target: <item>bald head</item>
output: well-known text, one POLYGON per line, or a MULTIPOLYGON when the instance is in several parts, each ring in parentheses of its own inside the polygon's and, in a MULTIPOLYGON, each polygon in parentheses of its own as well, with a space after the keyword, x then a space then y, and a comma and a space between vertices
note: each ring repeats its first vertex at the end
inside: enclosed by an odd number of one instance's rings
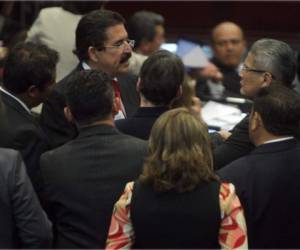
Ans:
POLYGON ((246 46, 242 29, 236 24, 232 22, 223 22, 214 27, 212 31, 212 44, 215 56, 218 61, 226 66, 231 67, 236 67, 240 64, 246 46))

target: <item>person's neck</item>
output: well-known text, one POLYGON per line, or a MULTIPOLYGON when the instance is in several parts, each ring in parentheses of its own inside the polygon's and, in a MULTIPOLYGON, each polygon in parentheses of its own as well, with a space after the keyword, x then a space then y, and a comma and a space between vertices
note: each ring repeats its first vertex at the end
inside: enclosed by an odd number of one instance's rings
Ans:
POLYGON ((30 109, 36 106, 34 103, 34 101, 29 98, 26 94, 18 94, 10 93, 16 97, 25 104, 28 108, 29 109, 30 109))
POLYGON ((139 48, 138 48, 133 51, 136 53, 144 56, 148 56, 151 54, 149 52, 139 48))
POLYGON ((158 106, 149 101, 144 97, 141 95, 140 96, 140 107, 154 107, 158 106))
POLYGON ((103 120, 96 121, 88 124, 86 125, 81 125, 78 127, 82 128, 91 127, 101 125, 108 125, 114 127, 115 127, 114 121, 113 118, 110 117, 110 118, 103 120))
POLYGON ((213 63, 218 67, 225 68, 223 69, 230 70, 237 70, 239 66, 239 64, 237 65, 227 65, 220 61, 218 58, 214 57, 212 60, 213 63))
POLYGON ((272 134, 268 132, 264 132, 266 133, 262 133, 259 137, 258 135, 253 141, 256 147, 266 143, 267 142, 273 140, 281 139, 289 136, 285 135, 282 135, 280 136, 272 134))
POLYGON ((84 62, 90 67, 90 69, 94 70, 98 70, 103 72, 107 74, 113 78, 113 79, 116 78, 116 75, 109 73, 102 69, 100 69, 98 65, 93 62, 89 60, 89 61, 84 62))

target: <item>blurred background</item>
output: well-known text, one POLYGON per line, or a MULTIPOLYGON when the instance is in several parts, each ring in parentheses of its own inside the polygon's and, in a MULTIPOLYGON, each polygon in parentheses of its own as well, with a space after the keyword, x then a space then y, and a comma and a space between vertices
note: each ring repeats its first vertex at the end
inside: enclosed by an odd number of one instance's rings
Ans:
MULTIPOLYGON (((181 38, 187 39, 200 43, 209 43, 210 31, 213 26, 222 21, 227 20, 235 22, 241 26, 245 32, 246 38, 249 46, 253 41, 263 37, 277 38, 288 42, 295 50, 299 50, 300 46, 300 2, 292 1, 223 1, 111 1, 104 2, 105 8, 117 11, 127 19, 135 12, 139 10, 147 10, 157 12, 165 17, 166 38, 168 42, 174 42, 181 38)), ((15 40, 22 38, 25 34, 24 32, 29 28, 37 16, 40 9, 51 6, 59 6, 63 3, 60 1, 1 1, 0 8, 1 19, 6 20, 5 25, 0 19, 0 38, 6 46, 15 40)), ((82 1, 82 5, 95 5, 95 1, 82 1)))

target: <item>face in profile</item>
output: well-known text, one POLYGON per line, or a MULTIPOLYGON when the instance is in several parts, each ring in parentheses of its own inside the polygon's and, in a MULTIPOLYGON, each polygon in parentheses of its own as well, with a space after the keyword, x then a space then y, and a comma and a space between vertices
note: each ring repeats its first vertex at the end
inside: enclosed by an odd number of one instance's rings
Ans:
POLYGON ((54 87, 55 81, 55 74, 53 74, 54 76, 54 78, 43 85, 43 88, 39 88, 36 86, 35 85, 31 85, 27 91, 27 95, 28 95, 31 101, 31 106, 34 107, 35 107, 46 101, 52 92, 54 87))
POLYGON ((254 58, 252 54, 250 53, 249 52, 245 60, 242 68, 240 72, 241 81, 240 82, 241 86, 240 93, 245 96, 250 97, 254 97, 259 90, 266 85, 264 76, 265 72, 261 69, 258 69, 254 64, 254 58))
POLYGON ((100 50, 96 49, 94 53, 93 62, 97 69, 101 70, 113 77, 124 74, 128 72, 129 63, 129 59, 131 56, 132 48, 128 41, 128 35, 126 30, 123 24, 120 24, 110 27, 106 30, 106 35, 107 39, 104 43, 104 49, 100 50))
POLYGON ((213 46, 214 54, 218 61, 226 66, 231 67, 237 67, 241 62, 245 48, 245 41, 243 37, 243 34, 240 28, 236 25, 232 23, 223 23, 214 30, 213 35, 213 46))
POLYGON ((151 54, 154 52, 159 50, 163 42, 164 44, 165 40, 165 33, 164 26, 162 25, 157 25, 155 28, 155 36, 152 42, 150 43, 152 43, 151 54))

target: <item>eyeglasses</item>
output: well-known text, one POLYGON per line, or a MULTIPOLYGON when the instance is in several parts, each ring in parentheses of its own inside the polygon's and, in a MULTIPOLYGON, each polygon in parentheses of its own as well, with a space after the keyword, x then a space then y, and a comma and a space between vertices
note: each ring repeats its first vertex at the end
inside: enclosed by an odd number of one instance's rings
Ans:
POLYGON ((120 48, 124 49, 125 45, 127 45, 131 47, 132 48, 134 48, 135 42, 135 40, 127 39, 123 40, 122 40, 112 45, 107 46, 103 46, 100 50, 104 48, 113 48, 120 49, 120 48))
POLYGON ((243 64, 240 69, 240 71, 253 72, 260 73, 264 73, 268 71, 262 70, 254 69, 247 66, 248 65, 243 64))
POLYGON ((243 64, 240 69, 240 72, 244 71, 248 72, 263 73, 269 73, 272 77, 275 81, 275 77, 271 72, 264 70, 254 69, 247 66, 248 65, 243 64))

